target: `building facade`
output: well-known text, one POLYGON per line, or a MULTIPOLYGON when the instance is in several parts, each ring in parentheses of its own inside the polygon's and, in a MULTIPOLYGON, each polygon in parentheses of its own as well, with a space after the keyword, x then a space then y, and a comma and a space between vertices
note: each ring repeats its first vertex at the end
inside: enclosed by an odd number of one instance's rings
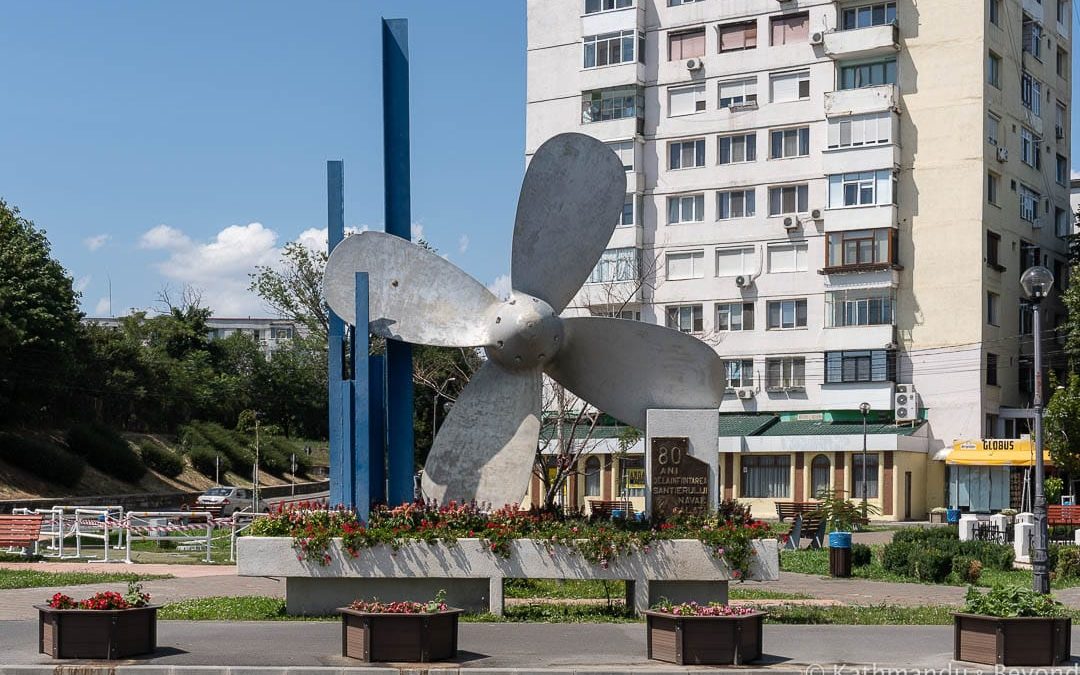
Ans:
MULTIPOLYGON (((603 140, 623 158, 627 179, 626 204, 608 249, 574 304, 583 311, 668 325, 705 339, 726 360, 728 391, 719 412, 724 417, 824 427, 763 443, 752 433, 719 441, 733 474, 720 480, 728 496, 767 501, 809 498, 822 486, 862 494, 846 472, 862 475, 862 435, 847 433, 866 402, 871 422, 896 427, 898 442, 883 443, 868 460, 867 490, 897 518, 917 518, 948 500, 960 508, 984 511, 1003 506, 954 485, 1008 479, 1009 470, 966 466, 949 476, 944 460, 956 440, 1026 434, 1033 383, 1031 317, 1018 281, 1024 268, 1043 263, 1067 283, 1067 236, 1073 229, 1069 200, 1070 0, 873 1, 801 0, 528 0, 527 156, 554 134, 573 130, 603 140), (819 483, 808 482, 816 461, 819 483)), ((1064 313, 1054 302, 1046 304, 1044 327, 1052 339, 1064 313)), ((1046 353, 1061 350, 1051 338, 1046 353)))
MULTIPOLYGON (((247 334, 258 344, 266 358, 272 358, 275 351, 286 345, 295 337, 304 337, 307 331, 303 326, 287 319, 261 318, 220 318, 212 317, 206 321, 210 339, 223 339, 235 333, 247 334)), ((121 319, 114 317, 86 317, 83 322, 96 324, 106 327, 119 327, 121 319)))

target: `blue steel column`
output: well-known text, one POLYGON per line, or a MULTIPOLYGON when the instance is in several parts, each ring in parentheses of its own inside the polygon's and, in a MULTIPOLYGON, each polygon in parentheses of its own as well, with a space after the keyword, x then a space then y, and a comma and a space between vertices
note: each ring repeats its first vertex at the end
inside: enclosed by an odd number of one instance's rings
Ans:
MULTIPOLYGON (((383 105, 384 143, 384 201, 386 232, 411 241, 409 118, 408 22, 403 19, 384 20, 382 24, 383 105)), ((411 345, 387 339, 388 504, 397 504, 412 501, 414 456, 412 359, 411 345)))
POLYGON ((369 368, 369 289, 367 272, 355 272, 355 311, 356 321, 353 333, 353 386, 352 397, 353 409, 353 470, 351 476, 353 485, 354 507, 362 520, 367 520, 371 503, 370 486, 370 467, 372 459, 370 451, 369 368))
POLYGON ((386 491, 386 402, 386 355, 370 355, 369 360, 369 387, 370 463, 369 467, 370 485, 370 498, 372 504, 387 504, 386 491))
MULTIPOLYGON (((328 308, 328 369, 330 489, 329 502, 331 506, 341 505, 352 506, 351 494, 351 477, 347 472, 345 457, 347 439, 352 432, 344 423, 345 402, 343 398, 347 388, 343 380, 345 364, 344 341, 344 321, 328 308)), ((339 161, 327 161, 327 172, 328 254, 344 238, 343 191, 343 162, 339 161)))

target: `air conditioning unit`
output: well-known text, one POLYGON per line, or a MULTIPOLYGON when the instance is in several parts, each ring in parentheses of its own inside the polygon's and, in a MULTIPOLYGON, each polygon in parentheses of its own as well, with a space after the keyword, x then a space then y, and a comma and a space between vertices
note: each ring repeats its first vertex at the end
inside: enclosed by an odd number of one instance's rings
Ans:
POLYGON ((783 222, 784 229, 791 230, 797 229, 801 225, 797 218, 793 217, 786 217, 783 222))
POLYGON ((756 110, 758 107, 757 101, 753 100, 735 104, 729 105, 729 110, 732 112, 737 112, 751 110, 756 110))
POLYGON ((997 148, 996 155, 997 161, 1002 162, 1006 162, 1008 159, 1008 152, 1007 148, 999 146, 997 148))
POLYGON ((1041 228, 1043 225, 1041 217, 1035 217, 1031 222, 1032 228, 1041 228))
POLYGON ((811 218, 816 221, 820 221, 822 218, 822 211, 819 209, 813 209, 810 214, 811 218))
POLYGON ((686 61, 685 65, 688 71, 696 71, 702 69, 703 65, 702 59, 698 58, 691 58, 686 61))
POLYGON ((735 277, 735 285, 739 288, 745 288, 749 287, 752 283, 752 279, 747 275, 740 275, 735 277))
POLYGON ((894 413, 896 421, 913 421, 918 419, 918 395, 911 384, 903 385, 899 384, 895 386, 894 401, 894 413))
POLYGON ((1064 127, 1060 125, 1055 125, 1055 134, 1056 138, 1060 140, 1065 138, 1065 132, 1064 127))
POLYGON ((809 43, 812 45, 822 45, 824 41, 824 32, 815 32, 810 35, 809 43))
POLYGON ((747 400, 754 398, 755 392, 754 388, 746 387, 738 388, 736 392, 739 399, 747 400))

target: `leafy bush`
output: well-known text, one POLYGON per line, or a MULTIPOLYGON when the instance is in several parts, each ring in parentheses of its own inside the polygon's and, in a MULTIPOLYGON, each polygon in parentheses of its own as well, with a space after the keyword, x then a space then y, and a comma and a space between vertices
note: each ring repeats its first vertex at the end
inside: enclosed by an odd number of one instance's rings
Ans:
POLYGON ((131 483, 137 482, 146 474, 146 467, 131 445, 112 429, 98 424, 77 425, 69 429, 66 436, 67 445, 73 452, 84 457, 89 464, 106 473, 131 483))
MULTIPOLYGON (((845 498, 842 491, 823 491, 818 496, 820 503, 811 515, 827 521, 829 531, 842 531, 849 532, 853 531, 856 524, 862 521, 864 505, 855 503, 845 498)), ((872 504, 866 504, 865 507, 868 515, 880 515, 880 510, 872 504)))
POLYGON ((1064 607, 1049 596, 1037 593, 1029 588, 1014 586, 996 586, 986 593, 981 593, 973 587, 968 587, 964 612, 999 617, 1048 617, 1064 615, 1064 607))
POLYGON ((973 558, 966 556, 954 556, 952 560, 952 572, 959 581, 969 584, 973 584, 977 583, 982 574, 983 566, 981 562, 973 558))
POLYGON ((862 567, 871 564, 872 554, 871 549, 867 544, 855 543, 852 546, 852 552, 851 554, 853 567, 862 567))
MULTIPOLYGON (((196 446, 188 449, 187 455, 190 460, 193 467, 200 473, 211 478, 215 477, 215 459, 219 456, 216 452, 208 447, 200 446, 196 446)), ((221 456, 220 465, 220 470, 222 474, 232 469, 228 457, 221 456)))
POLYGON ((1005 571, 1011 570, 1014 557, 1014 551, 1011 545, 984 541, 959 541, 957 527, 943 527, 927 528, 911 527, 899 531, 894 535, 893 542, 885 546, 883 554, 883 565, 891 572, 902 574, 901 569, 911 567, 910 559, 916 550, 936 549, 949 557, 964 556, 978 560, 986 567, 1005 571))
POLYGON ((50 443, 9 433, 0 433, 0 458, 9 464, 26 470, 41 478, 69 487, 75 486, 81 478, 85 469, 84 460, 50 443))
POLYGON ((909 575, 921 581, 926 581, 937 583, 944 581, 952 570, 952 557, 943 551, 936 549, 918 549, 909 558, 909 575))
POLYGON ((894 542, 885 546, 882 551, 882 567, 888 572, 899 575, 907 575, 910 565, 909 560, 914 553, 919 550, 919 546, 913 542, 896 541, 894 537, 894 542))
POLYGON ((718 508, 717 515, 721 520, 742 523, 752 521, 751 507, 732 498, 725 498, 720 501, 718 508))
POLYGON ((906 527, 896 532, 893 537, 892 542, 895 543, 904 542, 931 543, 943 540, 959 540, 958 528, 955 526, 940 526, 936 527, 906 527))
POLYGON ((139 444, 141 458, 144 464, 149 468, 169 478, 175 478, 181 475, 185 466, 183 459, 172 452, 149 439, 143 439, 139 444))
POLYGON ((1056 564, 1054 568, 1057 578, 1066 579, 1073 579, 1080 578, 1080 547, 1072 546, 1063 546, 1058 549, 1056 564))

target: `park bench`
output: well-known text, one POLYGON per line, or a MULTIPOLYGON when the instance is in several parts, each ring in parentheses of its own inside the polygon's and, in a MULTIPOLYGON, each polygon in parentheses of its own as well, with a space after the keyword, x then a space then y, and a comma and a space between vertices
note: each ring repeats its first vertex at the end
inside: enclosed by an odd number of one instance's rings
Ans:
POLYGON ((624 517, 629 517, 633 515, 632 503, 628 500, 603 500, 589 499, 590 510, 590 514, 593 519, 611 519, 613 511, 622 510, 624 517))
POLYGON ((823 548, 826 524, 823 518, 801 514, 795 514, 794 519, 785 535, 784 549, 799 549, 803 538, 808 540, 808 548, 823 548))
POLYGON ((19 548, 31 550, 35 547, 40 535, 42 524, 42 515, 0 515, 0 548, 19 548))
POLYGON ((1080 527, 1080 506, 1071 506, 1049 505, 1047 514, 1049 526, 1065 526, 1080 527))
POLYGON ((776 501, 775 505, 778 518, 782 523, 787 517, 794 517, 801 514, 806 514, 814 511, 821 505, 817 502, 786 502, 776 501))

